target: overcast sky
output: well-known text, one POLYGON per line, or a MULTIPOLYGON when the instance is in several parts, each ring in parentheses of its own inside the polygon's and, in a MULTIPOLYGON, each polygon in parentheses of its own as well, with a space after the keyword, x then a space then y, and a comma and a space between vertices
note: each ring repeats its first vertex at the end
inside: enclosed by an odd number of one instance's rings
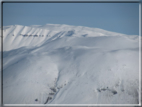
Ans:
POLYGON ((130 35, 138 35, 139 33, 139 3, 4 3, 3 6, 3 24, 4 26, 17 24, 20 25, 28 25, 26 26, 33 25, 44 25, 49 23, 54 24, 65 24, 79 26, 85 26, 90 27, 99 28, 111 31, 116 32, 122 33, 130 35))

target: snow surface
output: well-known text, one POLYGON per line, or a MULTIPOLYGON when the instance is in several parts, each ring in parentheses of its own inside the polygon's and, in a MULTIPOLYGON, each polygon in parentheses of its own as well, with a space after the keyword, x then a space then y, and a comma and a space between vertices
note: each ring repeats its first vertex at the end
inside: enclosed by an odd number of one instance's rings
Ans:
POLYGON ((92 28, 80 26, 75 26, 52 24, 47 24, 43 26, 39 25, 27 26, 15 25, 7 26, 3 27, 3 98, 4 104, 139 104, 139 36, 135 35, 126 35, 118 33, 108 31, 97 28, 92 28))

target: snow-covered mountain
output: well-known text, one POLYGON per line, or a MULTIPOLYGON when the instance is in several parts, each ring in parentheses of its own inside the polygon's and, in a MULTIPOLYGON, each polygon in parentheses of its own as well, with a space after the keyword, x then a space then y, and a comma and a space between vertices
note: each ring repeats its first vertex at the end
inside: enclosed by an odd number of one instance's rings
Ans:
POLYGON ((3 29, 3 98, 4 104, 138 104, 139 102, 139 36, 135 35, 126 35, 118 33, 108 31, 97 28, 92 28, 80 26, 75 26, 52 24, 48 24, 43 26, 38 25, 28 26, 15 25, 9 26, 5 26, 3 29))

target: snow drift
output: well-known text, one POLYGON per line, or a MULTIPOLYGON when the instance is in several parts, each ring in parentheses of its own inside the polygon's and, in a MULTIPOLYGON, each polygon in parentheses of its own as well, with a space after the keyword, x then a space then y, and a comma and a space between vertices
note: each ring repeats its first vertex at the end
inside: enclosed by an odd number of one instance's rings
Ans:
POLYGON ((139 102, 139 36, 135 35, 126 35, 118 33, 108 31, 97 28, 92 28, 79 26, 75 26, 52 24, 48 24, 43 26, 38 25, 28 26, 15 25, 9 26, 5 26, 3 29, 3 98, 4 104, 138 104, 139 102))

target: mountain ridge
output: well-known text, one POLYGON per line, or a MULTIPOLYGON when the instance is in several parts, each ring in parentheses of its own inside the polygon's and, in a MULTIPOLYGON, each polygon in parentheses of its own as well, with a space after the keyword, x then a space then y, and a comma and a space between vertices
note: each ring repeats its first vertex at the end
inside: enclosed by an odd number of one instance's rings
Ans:
POLYGON ((3 29, 3 43, 7 43, 4 47, 3 49, 7 51, 13 49, 19 48, 25 46, 31 45, 35 46, 39 45, 44 42, 49 41, 49 39, 56 40, 54 39, 60 38, 66 36, 86 37, 90 37, 107 36, 122 36, 133 40, 137 40, 139 39, 137 35, 126 35, 124 34, 107 31, 99 28, 92 28, 81 26, 74 26, 62 24, 48 24, 44 25, 36 25, 28 26, 16 25, 4 26, 3 29), (17 45, 21 42, 22 42, 21 45, 17 45), (6 40, 5 42, 5 38, 7 38, 6 40), (22 38, 25 37, 27 38, 22 38), (36 38, 39 37, 41 38, 36 38), (26 41, 26 45, 25 43, 26 41))

